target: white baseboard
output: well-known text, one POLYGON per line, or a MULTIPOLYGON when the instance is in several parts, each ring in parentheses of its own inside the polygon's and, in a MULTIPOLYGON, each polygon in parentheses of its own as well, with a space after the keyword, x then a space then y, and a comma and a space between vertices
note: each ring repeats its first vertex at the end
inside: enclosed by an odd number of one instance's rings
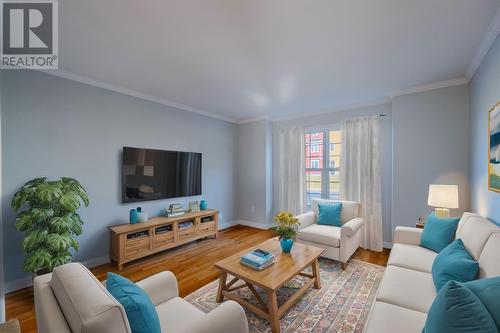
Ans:
POLYGON ((6 282, 5 285, 5 293, 8 293, 31 286, 32 284, 32 278, 30 277, 24 277, 10 282, 6 282))
POLYGON ((256 222, 243 220, 236 220, 235 223, 241 225, 252 227, 260 229, 267 230, 273 227, 275 225, 269 224, 256 222))
POLYGON ((82 262, 82 264, 89 268, 91 268, 105 264, 111 262, 109 255, 107 255, 105 256, 88 260, 82 262))
POLYGON ((387 248, 391 249, 393 245, 391 242, 385 242, 384 240, 383 245, 384 246, 382 247, 387 248))
POLYGON ((238 224, 237 221, 231 221, 224 223, 220 223, 218 226, 218 230, 223 230, 236 225, 238 224))
MULTIPOLYGON (((9 293, 14 291, 32 286, 32 277, 28 276, 9 282, 5 283, 5 293, 9 293)), ((105 264, 110 262, 109 254, 105 256, 88 260, 82 261, 82 264, 89 268, 91 268, 105 264)))

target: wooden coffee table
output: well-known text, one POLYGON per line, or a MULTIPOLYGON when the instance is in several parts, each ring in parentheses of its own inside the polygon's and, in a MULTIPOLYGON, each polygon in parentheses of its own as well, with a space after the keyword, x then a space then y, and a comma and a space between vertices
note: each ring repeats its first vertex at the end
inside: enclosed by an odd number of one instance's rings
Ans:
POLYGON ((244 307, 269 321, 273 333, 280 332, 279 318, 314 284, 314 288, 321 288, 318 259, 324 249, 304 244, 294 243, 291 253, 287 254, 281 252, 281 248, 277 238, 273 238, 254 247, 233 255, 216 263, 215 267, 221 271, 220 279, 216 301, 220 303, 225 298, 234 300, 244 307), (264 249, 273 253, 275 257, 275 263, 262 271, 258 271, 245 266, 240 263, 241 256, 256 248, 264 249), (287 282, 298 275, 310 278, 302 287, 279 307, 277 303, 277 291, 287 282), (259 305, 252 304, 232 292, 245 287, 248 287, 255 297, 259 305), (257 292, 255 286, 259 287, 267 293, 267 305, 257 292), (312 274, 303 272, 309 265, 312 269, 312 274), (227 282, 227 275, 235 276, 231 281, 227 282), (244 283, 234 286, 238 280, 244 281, 244 283))

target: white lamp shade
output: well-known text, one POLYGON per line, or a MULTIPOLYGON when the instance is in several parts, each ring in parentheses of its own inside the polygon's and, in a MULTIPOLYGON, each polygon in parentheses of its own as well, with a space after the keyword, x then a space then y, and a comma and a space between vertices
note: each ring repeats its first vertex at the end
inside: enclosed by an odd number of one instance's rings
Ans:
POLYGON ((428 205, 434 207, 454 209, 459 208, 458 185, 438 185, 430 184, 429 187, 428 201, 428 205))

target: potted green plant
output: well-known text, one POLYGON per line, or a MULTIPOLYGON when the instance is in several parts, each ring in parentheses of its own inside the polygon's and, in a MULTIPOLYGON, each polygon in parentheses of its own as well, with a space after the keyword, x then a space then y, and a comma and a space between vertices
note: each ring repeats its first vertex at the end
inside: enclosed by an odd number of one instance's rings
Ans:
POLYGON ((290 253, 291 249, 293 245, 293 239, 298 231, 296 229, 300 224, 298 220, 292 213, 288 212, 280 211, 275 218, 277 225, 274 229, 279 236, 280 243, 283 253, 290 253))
POLYGON ((78 251, 79 245, 75 237, 82 234, 83 221, 77 211, 83 202, 84 206, 89 206, 89 200, 85 190, 79 182, 74 179, 63 177, 59 180, 49 181, 44 177, 34 179, 23 185, 15 194, 11 203, 12 208, 18 213, 15 224, 16 229, 25 234, 22 246, 25 253, 24 270, 38 275, 50 272, 56 267, 72 261, 71 249, 78 251))

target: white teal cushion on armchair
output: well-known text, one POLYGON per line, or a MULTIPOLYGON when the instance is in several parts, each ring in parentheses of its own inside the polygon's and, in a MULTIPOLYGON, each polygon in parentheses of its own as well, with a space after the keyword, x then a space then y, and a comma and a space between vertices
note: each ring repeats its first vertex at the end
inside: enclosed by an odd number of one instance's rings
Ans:
POLYGON ((360 204, 353 201, 346 201, 322 199, 312 199, 312 211, 296 216, 299 220, 300 224, 297 236, 297 242, 318 246, 326 250, 321 256, 342 262, 342 267, 345 268, 348 260, 357 249, 361 242, 361 229, 364 223, 362 218, 359 218, 360 204), (318 204, 336 203, 337 202, 342 203, 341 220, 341 227, 326 225, 320 225, 316 224, 319 213, 318 204))

